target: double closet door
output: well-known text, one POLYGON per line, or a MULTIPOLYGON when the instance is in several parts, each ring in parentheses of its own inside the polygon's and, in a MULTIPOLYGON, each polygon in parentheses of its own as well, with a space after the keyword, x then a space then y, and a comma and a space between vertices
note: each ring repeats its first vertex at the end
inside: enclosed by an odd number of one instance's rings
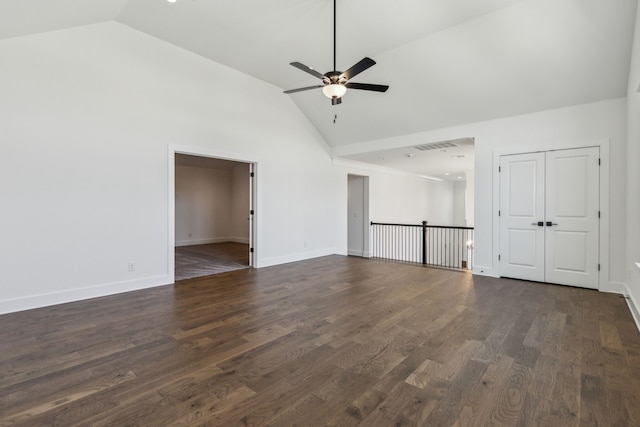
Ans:
POLYGON ((584 148, 500 156, 500 276, 598 289, 599 279, 599 147, 584 148))

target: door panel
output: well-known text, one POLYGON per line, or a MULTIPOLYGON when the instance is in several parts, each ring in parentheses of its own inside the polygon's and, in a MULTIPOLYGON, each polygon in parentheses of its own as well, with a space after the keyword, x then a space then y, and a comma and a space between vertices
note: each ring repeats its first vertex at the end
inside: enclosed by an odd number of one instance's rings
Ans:
POLYGON ((510 250, 508 254, 507 264, 517 266, 531 268, 536 268, 536 253, 539 248, 536 247, 536 234, 537 234, 536 230, 526 229, 520 229, 510 228, 507 232, 509 233, 508 237, 510 250))
POLYGON ((553 247, 551 249, 556 256, 550 257, 551 271, 577 272, 584 273, 588 267, 588 234, 581 232, 575 232, 559 231, 554 231, 553 247))
POLYGON ((545 184, 544 169, 544 153, 529 153, 501 157, 500 165, 501 169, 500 178, 500 253, 500 271, 503 276, 539 281, 544 281, 544 227, 539 227, 538 222, 544 220, 544 188, 545 184))
POLYGON ((552 225, 546 227, 546 250, 545 254, 546 264, 545 280, 549 282, 598 289, 599 216, 599 147, 590 148, 554 151, 546 153, 546 170, 547 188, 545 220, 552 225))

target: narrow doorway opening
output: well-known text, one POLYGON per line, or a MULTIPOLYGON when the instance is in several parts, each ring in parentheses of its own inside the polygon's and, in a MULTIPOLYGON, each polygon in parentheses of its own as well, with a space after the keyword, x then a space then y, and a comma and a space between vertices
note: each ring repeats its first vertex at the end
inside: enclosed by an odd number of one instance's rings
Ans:
POLYGON ((371 257, 370 244, 370 229, 369 206, 369 177, 349 174, 347 177, 348 183, 348 219, 348 255, 369 258, 371 257))
POLYGON ((175 281, 201 277, 250 267, 253 263, 252 256, 253 221, 253 164, 244 162, 185 154, 175 153, 174 190, 174 228, 175 241, 174 263, 175 281))

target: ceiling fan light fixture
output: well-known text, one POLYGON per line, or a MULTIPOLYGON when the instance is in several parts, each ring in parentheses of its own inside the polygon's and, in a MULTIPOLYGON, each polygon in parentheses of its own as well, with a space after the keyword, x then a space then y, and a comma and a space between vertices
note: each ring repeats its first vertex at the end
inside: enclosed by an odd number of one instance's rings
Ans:
POLYGON ((322 90, 325 96, 331 99, 342 98, 340 97, 344 96, 348 88, 342 84, 334 83, 323 86, 322 90))

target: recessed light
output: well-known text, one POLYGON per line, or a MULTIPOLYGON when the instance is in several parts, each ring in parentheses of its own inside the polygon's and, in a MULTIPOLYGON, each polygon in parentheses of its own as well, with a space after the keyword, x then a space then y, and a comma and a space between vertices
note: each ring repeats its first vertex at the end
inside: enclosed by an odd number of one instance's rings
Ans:
POLYGON ((444 173, 445 176, 449 176, 451 174, 449 173, 444 173))
POLYGON ((467 156, 463 155, 453 155, 450 157, 455 158, 464 158, 467 156))
POLYGON ((404 155, 408 158, 414 157, 413 156, 413 154, 409 153, 408 153, 404 155))
POLYGON ((464 178, 461 176, 456 177, 459 179, 460 179, 464 178))
POLYGON ((174 3, 178 0, 168 0, 166 1, 170 3, 174 3))

